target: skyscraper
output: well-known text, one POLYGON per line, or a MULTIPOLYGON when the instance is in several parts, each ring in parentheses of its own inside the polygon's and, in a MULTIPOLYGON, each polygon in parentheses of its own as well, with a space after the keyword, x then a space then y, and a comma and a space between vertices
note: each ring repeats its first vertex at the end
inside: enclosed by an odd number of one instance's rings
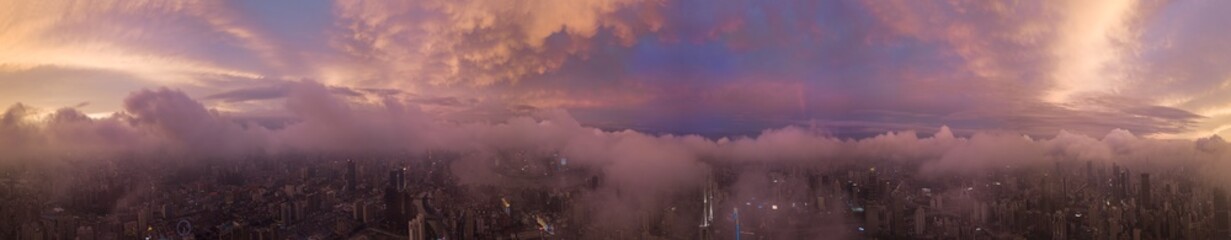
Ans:
POLYGON ((408 239, 413 240, 422 240, 431 239, 429 235, 426 220, 422 214, 421 214, 410 220, 407 227, 408 231, 408 239))
POLYGON ((1151 202, 1150 195, 1151 197, 1150 188, 1150 175, 1147 173, 1141 173, 1141 179, 1139 195, 1139 200, 1143 208, 1151 208, 1151 202))
POLYGON ((391 171, 390 170, 388 184, 398 191, 405 190, 407 186, 406 181, 406 168, 399 168, 391 171))
POLYGON ((926 230, 926 213, 924 208, 918 207, 915 211, 913 216, 914 226, 914 237, 922 237, 926 230))
POLYGON ((405 169, 400 168, 390 171, 389 179, 384 191, 384 199, 386 207, 386 219, 391 226, 397 228, 406 227, 407 218, 410 217, 407 213, 409 207, 405 189, 405 169))
POLYGON ((1121 187, 1122 184, 1121 179, 1121 171, 1118 165, 1112 163, 1111 182, 1112 180, 1111 186, 1113 193, 1114 197, 1118 198, 1122 198, 1124 194, 1120 191, 1124 188, 1121 187))
POLYGON ((1118 182, 1116 187, 1117 189, 1117 197, 1122 198, 1120 199, 1125 199, 1129 198, 1130 180, 1130 174, 1128 170, 1124 169, 1118 173, 1118 182))
POLYGON ((346 176, 347 182, 346 189, 349 191, 355 191, 357 184, 357 168, 356 164, 353 160, 347 159, 347 171, 346 176))

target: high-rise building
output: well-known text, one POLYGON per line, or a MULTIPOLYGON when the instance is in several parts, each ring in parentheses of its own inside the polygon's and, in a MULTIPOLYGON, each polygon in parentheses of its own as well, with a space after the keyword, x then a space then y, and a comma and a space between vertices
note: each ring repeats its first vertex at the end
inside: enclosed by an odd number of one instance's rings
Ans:
POLYGON ((347 171, 346 176, 347 182, 346 189, 349 191, 355 191, 357 184, 357 168, 356 163, 352 160, 347 159, 347 171))
POLYGON ((1121 173, 1119 166, 1113 163, 1112 165, 1111 180, 1111 187, 1114 197, 1119 198, 1123 197, 1121 190, 1122 190, 1121 186, 1122 184, 1120 180, 1122 178, 1120 177, 1121 173))
POLYGON ((366 203, 362 200, 358 200, 358 201, 353 202, 352 206, 353 210, 352 213, 352 217, 355 221, 360 222, 364 222, 363 215, 364 208, 366 207, 366 203))
POLYGON ((406 168, 397 168, 399 169, 392 170, 389 174, 388 185, 399 191, 405 190, 407 186, 406 177, 406 168))
POLYGON ((1051 224, 1050 222, 1051 229, 1052 239, 1056 239, 1061 240, 1067 239, 1068 231, 1066 223, 1066 215, 1061 211, 1057 211, 1056 213, 1051 215, 1051 224))
POLYGON ((867 234, 879 234, 881 227, 882 222, 881 215, 883 211, 880 206, 869 206, 865 208, 865 221, 864 228, 867 234))
POLYGON ((420 214, 415 218, 409 221, 407 228, 408 228, 408 239, 413 240, 422 240, 431 239, 428 233, 428 230, 426 224, 426 220, 423 215, 420 214))
POLYGON ((714 238, 713 233, 713 223, 715 218, 714 211, 714 205, 716 205, 715 193, 717 190, 717 184, 713 176, 711 175, 707 177, 707 182, 705 187, 703 190, 702 203, 702 210, 701 208, 702 215, 700 227, 699 239, 708 240, 714 238))
POLYGON ((384 196, 385 208, 385 216, 389 226, 397 228, 406 227, 407 218, 412 217, 408 213, 409 206, 407 194, 405 190, 405 169, 400 168, 389 172, 388 184, 385 189, 384 196))
POLYGON ((477 239, 476 236, 478 228, 477 226, 478 222, 475 215, 473 211, 468 210, 463 213, 463 218, 460 222, 461 226, 460 233, 460 240, 470 240, 477 239))
POLYGON ((361 215, 363 224, 364 223, 369 223, 375 220, 376 219, 377 211, 375 205, 370 202, 364 202, 361 215))
POLYGON ((429 206, 430 198, 429 194, 422 192, 419 196, 415 197, 414 204, 418 210, 413 213, 415 217, 409 220, 408 224, 402 225, 407 227, 408 235, 409 239, 413 240, 422 239, 443 239, 455 233, 444 224, 443 220, 439 214, 431 211, 432 207, 429 206))
POLYGON ((284 201, 280 206, 279 212, 280 220, 285 224, 289 224, 295 220, 294 209, 294 204, 289 201, 284 201))
POLYGON ((1129 175, 1129 171, 1126 169, 1118 173, 1118 177, 1117 194, 1119 198, 1126 199, 1130 197, 1129 194, 1130 184, 1129 175))
POLYGON ((143 232, 150 226, 151 214, 149 210, 146 206, 142 206, 138 211, 137 217, 138 221, 138 231, 143 232))
POLYGON ((868 197, 867 200, 878 200, 880 195, 880 180, 877 173, 874 168, 870 168, 868 174, 868 181, 865 185, 868 192, 866 196, 868 197))
POLYGON ((921 207, 917 207, 914 213, 914 237, 921 237, 925 234, 926 226, 926 220, 925 209, 921 207))
POLYGON ((1142 207, 1147 208, 1152 208, 1151 205, 1152 203, 1150 197, 1151 196, 1150 189, 1150 175, 1147 173, 1142 173, 1140 183, 1139 200, 1142 207))

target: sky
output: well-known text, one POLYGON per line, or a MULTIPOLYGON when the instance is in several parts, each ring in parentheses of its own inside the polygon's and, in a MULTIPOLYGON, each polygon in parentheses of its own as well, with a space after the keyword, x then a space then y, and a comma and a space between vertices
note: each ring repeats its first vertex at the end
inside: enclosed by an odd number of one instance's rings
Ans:
POLYGON ((961 137, 992 130, 1051 137, 1064 132, 1100 137, 1118 128, 1151 139, 1195 139, 1231 133, 1231 20, 1231 2, 1214 0, 988 1, 835 0, 831 1, 757 0, 418 0, 410 1, 306 0, 300 1, 0 0, 0 106, 19 106, 35 118, 48 118, 66 107, 94 119, 140 115, 137 96, 176 93, 205 108, 203 115, 219 115, 274 131, 312 121, 290 99, 298 88, 322 89, 353 108, 382 108, 393 102, 415 108, 431 121, 498 123, 544 111, 565 111, 581 125, 612 131, 627 129, 648 133, 695 134, 710 137, 752 135, 788 126, 804 127, 831 136, 865 138, 892 131, 938 132, 943 125, 961 137))

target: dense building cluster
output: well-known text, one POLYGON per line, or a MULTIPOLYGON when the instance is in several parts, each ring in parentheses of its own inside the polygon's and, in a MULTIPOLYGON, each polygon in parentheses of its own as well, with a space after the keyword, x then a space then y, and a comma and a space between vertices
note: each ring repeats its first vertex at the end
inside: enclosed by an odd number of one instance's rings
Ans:
POLYGON ((820 167, 751 162, 704 160, 710 167, 704 179, 688 189, 678 189, 638 206, 623 219, 603 218, 604 198, 630 198, 631 193, 609 190, 601 172, 585 166, 569 166, 568 159, 555 154, 508 152, 482 158, 481 165, 496 183, 463 182, 459 175, 468 173, 455 168, 464 153, 429 153, 413 155, 348 157, 330 156, 285 156, 252 158, 239 161, 199 161, 186 166, 142 161, 94 161, 55 167, 7 167, 0 175, 0 239, 548 239, 1112 239, 1218 239, 1230 237, 1226 194, 1180 169, 1131 169, 1110 163, 1059 161, 1053 167, 997 167, 973 176, 921 176, 911 164, 870 163, 820 167))
POLYGON ((847 224, 856 228, 858 236, 870 239, 1207 239, 1229 238, 1228 204, 1224 190, 1210 187, 1183 170, 1151 173, 1147 169, 1136 172, 1113 164, 1098 166, 1092 162, 1057 162, 1054 169, 1016 169, 1011 166, 992 170, 981 176, 920 179, 899 167, 886 166, 841 172, 835 175, 808 175, 818 214, 844 214, 855 219, 847 224))
MULTIPOLYGON (((519 169, 500 169, 511 179, 527 185, 518 187, 463 187, 456 183, 448 164, 453 155, 344 158, 282 156, 225 163, 195 164, 190 167, 173 167, 126 161, 113 161, 68 167, 73 175, 52 175, 48 173, 65 169, 10 168, 3 171, 0 195, 0 239, 406 239, 532 239, 558 234, 569 234, 571 230, 561 214, 569 194, 597 181, 566 171, 562 161, 547 161, 555 164, 530 167, 526 164, 516 165, 519 169), (576 184, 548 188, 537 185, 548 180, 548 176, 571 177, 576 184)), ((524 156, 493 161, 497 168, 502 160, 510 168, 513 161, 525 161, 524 156)))

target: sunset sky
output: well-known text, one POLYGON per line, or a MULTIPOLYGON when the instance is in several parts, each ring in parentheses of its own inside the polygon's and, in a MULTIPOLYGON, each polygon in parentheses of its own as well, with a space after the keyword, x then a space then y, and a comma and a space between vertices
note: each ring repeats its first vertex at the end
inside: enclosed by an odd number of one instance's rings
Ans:
POLYGON ((1193 139, 1231 132, 1231 0, 990 1, 986 0, 917 1, 913 0, 547 0, 297 1, 59 0, 0 0, 0 108, 20 103, 46 114, 71 107, 96 119, 118 113, 141 115, 131 96, 144 89, 175 88, 217 114, 274 125, 304 117, 287 98, 295 87, 313 81, 335 96, 357 106, 397 103, 420 108, 437 120, 455 122, 497 122, 539 110, 564 109, 582 125, 606 129, 632 129, 648 133, 748 134, 791 125, 819 129, 833 135, 859 137, 904 129, 933 133, 945 124, 960 136, 979 131, 1006 131, 1051 137, 1064 130, 1098 137, 1118 128, 1146 137, 1193 139))

